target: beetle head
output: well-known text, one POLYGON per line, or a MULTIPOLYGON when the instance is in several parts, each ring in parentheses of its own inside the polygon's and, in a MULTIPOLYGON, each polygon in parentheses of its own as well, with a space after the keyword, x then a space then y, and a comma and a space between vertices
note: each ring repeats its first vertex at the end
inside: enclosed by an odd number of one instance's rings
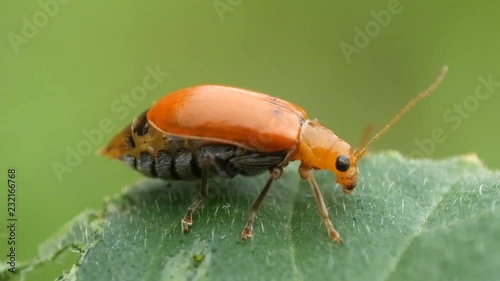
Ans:
MULTIPOLYGON (((336 176, 336 181, 343 186, 343 191, 350 194, 357 184, 357 179, 358 171, 356 154, 353 148, 345 141, 337 136, 330 130, 324 127, 315 120, 307 120, 302 126, 300 134, 299 149, 293 160, 300 160, 302 166, 311 169, 324 169, 332 171, 336 176)), ((308 177, 305 173, 302 177, 308 177)))
POLYGON ((341 151, 335 150, 330 154, 335 154, 333 161, 330 163, 329 168, 331 171, 335 173, 337 183, 341 184, 343 188, 343 193, 350 194, 357 185, 357 181, 358 169, 356 156, 354 151, 350 148, 346 151, 341 151))

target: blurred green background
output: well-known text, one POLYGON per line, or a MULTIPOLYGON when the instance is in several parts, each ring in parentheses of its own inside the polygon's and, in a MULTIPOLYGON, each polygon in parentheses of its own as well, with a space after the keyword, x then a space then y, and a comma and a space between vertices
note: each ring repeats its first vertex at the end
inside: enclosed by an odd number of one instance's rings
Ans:
MULTIPOLYGON (((114 134, 103 132, 91 144, 85 132, 97 132, 101 120, 109 120, 116 132, 163 95, 174 90, 196 84, 209 83, 226 84, 261 91, 296 103, 353 145, 357 145, 365 127, 370 124, 380 127, 410 99, 429 84, 443 65, 449 65, 449 74, 437 92, 423 102, 374 145, 373 150, 396 149, 408 155, 440 158, 458 154, 475 153, 492 169, 500 168, 498 118, 500 83, 480 88, 481 100, 475 94, 482 78, 500 82, 500 37, 498 33, 498 2, 416 1, 309 1, 220 0, 214 1, 130 1, 114 2, 66 0, 43 0, 39 1, 2 1, 0 5, 1 63, 0 104, 2 136, 0 153, 2 175, 6 180, 8 167, 17 168, 18 261, 28 260, 36 254, 38 244, 53 233, 64 223, 86 208, 100 208, 103 197, 119 192, 122 187, 139 179, 139 175, 117 162, 112 162, 95 154, 114 134), (143 85, 143 79, 155 68, 168 75, 160 76, 157 85, 141 96, 131 96, 134 87, 143 85), (68 151, 81 149, 86 153, 71 167, 67 160, 68 151), (439 142, 430 140, 436 128, 444 135, 439 142), (54 163, 68 166, 67 170, 55 172, 54 163)), ((55 263, 27 275, 28 280, 52 280, 77 259, 77 255, 66 255, 55 263)), ((5 226, 0 226, 1 257, 5 257, 5 226)), ((1 206, 5 206, 7 189, 0 188, 1 206)), ((0 211, 1 224, 5 224, 6 208, 0 211)))

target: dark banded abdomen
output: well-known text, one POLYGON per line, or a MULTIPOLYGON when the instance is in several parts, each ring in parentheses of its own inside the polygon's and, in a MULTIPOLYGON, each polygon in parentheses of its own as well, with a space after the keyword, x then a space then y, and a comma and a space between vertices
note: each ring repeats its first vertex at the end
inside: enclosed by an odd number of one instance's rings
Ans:
POLYGON ((131 155, 126 155, 122 157, 123 161, 146 176, 151 177, 156 177, 167 180, 195 180, 201 178, 202 171, 207 162, 210 169, 210 177, 217 177, 232 178, 239 174, 246 176, 250 176, 257 175, 281 164, 287 155, 287 151, 270 153, 260 153, 243 149, 235 146, 227 145, 206 145, 197 149, 195 153, 187 148, 180 148, 173 152, 165 150, 158 151, 156 157, 146 151, 142 151, 137 158, 131 155))

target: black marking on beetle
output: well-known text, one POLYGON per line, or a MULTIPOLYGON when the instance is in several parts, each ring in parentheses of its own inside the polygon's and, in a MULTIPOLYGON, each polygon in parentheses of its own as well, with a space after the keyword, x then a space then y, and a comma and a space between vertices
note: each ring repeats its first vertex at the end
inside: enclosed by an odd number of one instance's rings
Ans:
POLYGON ((125 142, 127 146, 131 148, 135 148, 136 146, 136 145, 132 136, 130 134, 127 138, 126 136, 125 142))
POLYGON ((198 178, 200 178, 195 175, 194 176, 191 166, 191 162, 193 158, 193 154, 189 150, 183 149, 178 152, 178 153, 175 157, 174 163, 175 169, 175 170, 179 176, 182 180, 192 180, 198 178))
POLYGON ((198 153, 198 163, 204 163, 209 157, 213 159, 212 160, 210 166, 210 176, 217 176, 225 178, 230 178, 234 177, 233 173, 227 171, 228 160, 233 157, 239 153, 241 153, 241 149, 235 146, 227 145, 208 145, 201 148, 198 153))
POLYGON ((173 179, 171 178, 178 179, 173 176, 172 172, 173 166, 173 161, 172 163, 173 158, 167 151, 164 150, 158 151, 157 156, 155 161, 155 165, 157 177, 164 179, 173 179))
POLYGON ((281 164, 288 152, 283 150, 282 152, 264 153, 252 152, 248 154, 233 157, 228 161, 227 168, 228 172, 233 173, 233 175, 240 174, 244 176, 254 176, 262 173, 281 164))
POLYGON ((273 109, 273 113, 276 115, 281 115, 282 113, 282 111, 278 109, 274 108, 276 109, 273 109))
MULTIPOLYGON (((197 178, 201 178, 202 170, 205 167, 200 166, 200 164, 204 166, 204 163, 198 161, 197 157, 193 157, 193 155, 192 155, 190 163, 191 169, 192 174, 197 178)), ((206 159, 205 161, 207 161, 206 159)))
POLYGON ((144 112, 134 120, 132 127, 132 131, 139 136, 143 136, 144 135, 148 132, 149 128, 149 124, 147 118, 147 114, 148 110, 147 110, 144 112))
POLYGON ((176 164, 175 160, 176 156, 174 155, 171 160, 171 164, 169 168, 170 172, 171 178, 175 180, 180 180, 182 179, 178 172, 176 170, 176 164))
POLYGON ((147 152, 143 151, 144 152, 141 152, 137 162, 137 169, 146 176, 155 177, 157 176, 155 168, 155 161, 152 155, 147 152))

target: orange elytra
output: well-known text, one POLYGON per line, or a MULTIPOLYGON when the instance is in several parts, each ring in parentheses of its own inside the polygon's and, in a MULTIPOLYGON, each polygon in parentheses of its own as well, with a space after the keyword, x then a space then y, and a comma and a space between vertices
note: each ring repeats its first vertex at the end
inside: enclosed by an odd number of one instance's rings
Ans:
POLYGON ((305 110, 289 102, 264 94, 232 87, 216 85, 202 85, 176 91, 160 99, 151 109, 147 110, 114 137, 101 153, 110 158, 120 160, 147 176, 170 180, 201 180, 200 193, 189 208, 182 221, 183 231, 188 232, 192 222, 193 213, 208 195, 208 178, 216 177, 232 178, 237 175, 253 176, 269 170, 270 178, 253 204, 246 224, 242 232, 242 239, 246 240, 253 235, 253 226, 258 209, 274 181, 278 179, 290 161, 300 160, 299 173, 302 178, 308 180, 315 196, 321 216, 331 239, 342 243, 339 233, 334 229, 321 193, 313 174, 313 170, 326 169, 336 174, 336 181, 341 184, 345 193, 351 193, 357 184, 358 162, 372 143, 383 134, 417 103, 436 89, 448 71, 445 65, 436 79, 428 88, 413 99, 397 114, 369 141, 356 150, 328 129, 315 120, 309 119, 305 110))

